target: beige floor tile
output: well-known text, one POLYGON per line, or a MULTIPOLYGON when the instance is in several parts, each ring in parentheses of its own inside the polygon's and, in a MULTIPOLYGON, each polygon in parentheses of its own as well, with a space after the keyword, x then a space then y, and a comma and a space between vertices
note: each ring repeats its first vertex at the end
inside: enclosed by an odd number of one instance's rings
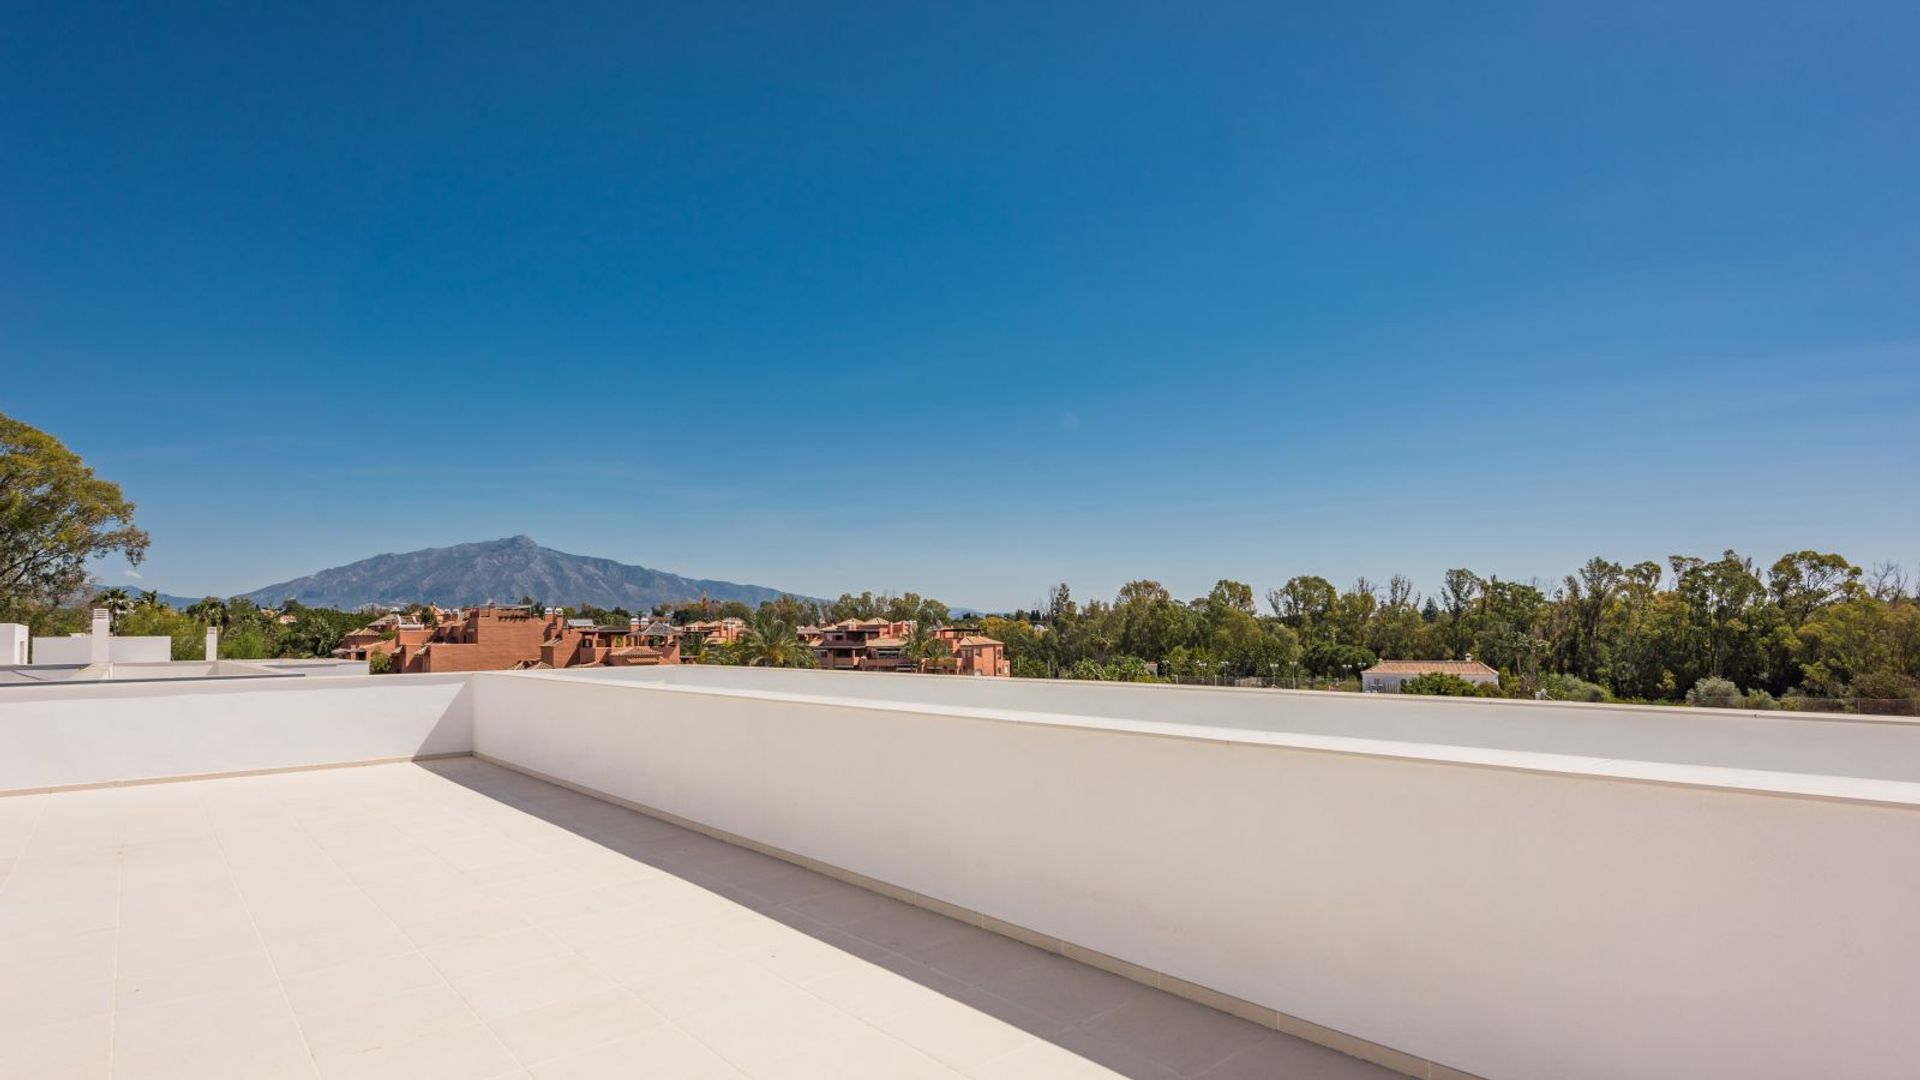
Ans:
POLYGON ((262 948, 260 937, 251 926, 222 926, 216 929, 202 929, 169 933, 166 927, 153 927, 141 932, 123 928, 118 938, 118 967, 125 972, 146 972, 162 970, 171 965, 193 963, 205 957, 242 955, 262 948))
POLYGON ((738 950, 734 954, 795 983, 805 983, 831 975, 857 971, 872 966, 868 960, 798 930, 792 930, 780 939, 762 943, 738 950))
POLYGON ((613 910, 626 909, 645 903, 650 897, 647 884, 635 881, 626 881, 526 899, 513 906, 529 921, 541 925, 562 922, 613 910))
POLYGON ((211 993, 116 1014, 113 1047, 115 1080, 185 1080, 312 1075, 311 1059, 296 1023, 280 996, 246 991, 234 993, 211 993))
POLYGON ((127 965, 117 981, 115 992, 116 1007, 123 1010, 142 1008, 204 993, 231 991, 278 993, 278 978, 265 950, 256 944, 251 950, 224 955, 211 955, 195 960, 139 967, 127 965))
POLYGON ((489 1023, 498 1038, 525 1066, 588 1050, 598 1045, 648 1032, 664 1023, 659 1015, 626 990, 615 990, 551 1003, 489 1023))
POLYGON ((777 1076, 776 1064, 818 1044, 850 1038, 871 1030, 865 1023, 790 985, 784 984, 777 991, 744 998, 724 1008, 702 1012, 679 1022, 684 1029, 748 1075, 777 1076))
POLYGON ((967 983, 978 985, 1005 979, 1025 968, 1046 962, 1052 954, 983 930, 963 927, 963 932, 930 945, 904 951, 908 957, 934 970, 967 983))
POLYGON ((487 1080, 520 1074, 522 1067, 485 1025, 477 1025, 434 1033, 361 1052, 319 1054, 314 1058, 324 1080, 487 1080))
POLYGON ((766 997, 785 997, 796 989, 794 985, 744 959, 709 954, 701 963, 670 975, 629 985, 640 999, 669 1019, 682 1023, 698 1015, 766 997))
POLYGON ((948 984, 929 971, 916 979, 881 966, 861 962, 855 966, 832 972, 801 984, 804 989, 840 1009, 871 1023, 892 1019, 917 1010, 937 1008, 952 1001, 940 989, 945 988, 957 989, 959 984, 948 984))
POLYGON ((378 927, 372 926, 359 930, 335 931, 309 936, 292 937, 268 944, 269 951, 277 968, 284 977, 355 961, 375 959, 411 950, 414 946, 411 940, 390 924, 378 927))
POLYGON ((424 950, 429 960, 450 977, 482 974, 536 962, 576 955, 572 950, 535 927, 511 929, 424 950))
POLYGON ((644 903, 636 903, 563 919, 539 922, 541 929, 576 951, 588 952, 604 943, 647 935, 656 928, 654 908, 644 903))
POLYGON ((111 1013, 113 1004, 113 981, 89 970, 68 970, 55 965, 44 965, 0 976, 0 1031, 20 1030, 111 1013))
POLYGON ((723 958, 715 956, 709 939, 686 928, 671 928, 629 939, 606 943, 581 955, 602 972, 627 985, 638 986, 716 962, 723 958))
POLYGON ((676 1028, 664 1024, 638 1036, 614 1041, 535 1065, 530 1072, 539 1080, 637 1080, 650 1077, 662 1080, 741 1080, 744 1075, 697 1040, 676 1028))
POLYGON ((966 934, 971 928, 953 919, 902 903, 893 902, 891 906, 866 917, 847 924, 844 928, 847 932, 898 952, 909 953, 925 950, 966 934))
POLYGON ((1170 996, 1141 984, 1059 956, 1047 955, 1039 963, 1017 967, 1011 971, 984 978, 980 985, 992 993, 1068 1027, 1081 1024, 1101 1014, 1126 1005, 1141 1002, 1173 1000, 1170 996))
POLYGON ((945 1000, 876 1022, 876 1026, 951 1068, 964 1072, 1042 1040, 1038 1036, 995 1017, 975 1010, 957 1001, 945 1000))
POLYGON ((1270 1077, 1284 1077, 1288 1080, 1374 1080, 1385 1075, 1380 1067, 1322 1046, 1276 1032, 1267 1039, 1198 1074, 1205 1080, 1263 1080, 1270 1077))
POLYGON ((301 1015, 298 1021, 314 1054, 363 1051, 447 1029, 470 1027, 478 1018, 461 995, 445 984, 436 984, 410 990, 394 996, 346 1005, 334 1010, 301 1015))
POLYGON ((283 986, 297 1017, 332 1011, 368 1001, 392 997, 407 991, 440 984, 444 981, 439 971, 418 952, 407 952, 384 957, 362 960, 283 976, 283 986))
POLYGON ((914 1048, 878 1030, 869 1029, 858 1034, 809 1046, 790 1056, 778 1058, 763 1075, 779 1077, 783 1080, 958 1080, 962 1075, 914 1048))
POLYGON ((1184 1073, 1194 1073, 1212 1067, 1268 1038, 1271 1030, 1205 1007, 1162 994, 1154 999, 1128 1004, 1087 1021, 1079 1030, 1087 1035, 1103 1039, 1184 1073))
POLYGON ((434 949, 522 929, 530 929, 532 924, 509 906, 502 903, 492 903, 451 913, 440 913, 419 917, 391 915, 404 934, 421 949, 434 949))
POLYGON ((582 958, 569 956, 540 961, 504 970, 460 975, 450 979, 453 986, 484 1020, 492 1020, 517 1014, 554 1002, 579 998, 617 989, 616 982, 582 958))
POLYGON ((0 1076, 30 1080, 93 1080, 106 1076, 110 1049, 111 1015, 103 1012, 85 1018, 0 1031, 0 1076))
MULTIPOLYGON (((967 1075, 978 1080, 1143 1080, 1173 1080, 1179 1075, 1165 1066, 1137 1059, 1109 1064, 1101 1059, 1098 1049, 1090 1057, 1051 1042, 1039 1041, 975 1067, 967 1075)), ((1286 1074, 1274 1074, 1269 1080, 1296 1080, 1286 1074)))
POLYGON ((0 980, 12 973, 56 967, 82 980, 111 979, 115 970, 116 932, 112 927, 77 932, 55 932, 0 939, 0 980))
POLYGON ((835 881, 821 891, 784 906, 829 927, 845 928, 852 923, 886 912, 903 904, 878 894, 843 882, 835 881))
POLYGON ((115 1055, 112 1075, 115 1080, 316 1080, 315 1063, 299 1040, 278 1034, 271 1037, 243 1036, 221 1042, 151 1054, 115 1055))

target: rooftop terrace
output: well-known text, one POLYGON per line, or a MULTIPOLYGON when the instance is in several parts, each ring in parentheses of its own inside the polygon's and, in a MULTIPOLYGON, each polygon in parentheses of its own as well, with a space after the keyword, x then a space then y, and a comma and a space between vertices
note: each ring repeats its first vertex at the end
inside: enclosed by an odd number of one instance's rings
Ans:
POLYGON ((14 686, 0 695, 0 1077, 211 1078, 717 1076, 1532 1077, 1896 1077, 1920 1055, 1920 933, 1911 915, 1920 851, 1920 725, 1899 721, 879 675, 691 669, 14 686))
POLYGON ((46 794, 0 801, 0 1076, 19 1077, 342 1078, 631 1077, 1269 1076, 1355 1078, 1389 1075, 1377 1067, 796 866, 469 757, 442 761, 46 794))

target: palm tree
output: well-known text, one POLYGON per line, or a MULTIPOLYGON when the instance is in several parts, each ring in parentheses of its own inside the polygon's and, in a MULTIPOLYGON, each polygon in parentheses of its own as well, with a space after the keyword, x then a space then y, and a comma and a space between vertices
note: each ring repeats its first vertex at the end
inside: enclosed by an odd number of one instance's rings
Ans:
POLYGON ((136 600, 136 606, 143 609, 156 609, 164 606, 157 591, 151 590, 145 590, 140 593, 136 600))
POLYGON ((701 663, 709 660, 706 634, 690 634, 683 638, 680 644, 680 654, 682 662, 691 663, 701 663))
POLYGON ((914 620, 901 648, 901 657, 919 662, 922 668, 927 662, 944 659, 951 655, 951 648, 947 641, 937 636, 929 620, 923 618, 914 620))
POLYGON ((739 656, 746 666, 796 668, 811 668, 817 666, 817 660, 811 647, 801 640, 791 624, 770 615, 757 615, 741 639, 739 656))
POLYGON ((228 609, 226 603, 218 598, 209 596, 190 605, 185 613, 196 620, 211 625, 225 627, 228 623, 228 609))
POLYGON ((120 587, 111 587, 100 591, 93 599, 94 606, 107 608, 115 620, 134 608, 133 601, 127 589, 120 587))

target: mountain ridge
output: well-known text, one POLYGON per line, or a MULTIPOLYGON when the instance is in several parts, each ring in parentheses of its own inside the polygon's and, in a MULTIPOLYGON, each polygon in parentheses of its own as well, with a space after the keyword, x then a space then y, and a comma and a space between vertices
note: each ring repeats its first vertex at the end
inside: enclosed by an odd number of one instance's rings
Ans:
POLYGON ((588 604, 642 611, 661 603, 698 600, 703 592, 715 601, 737 600, 752 605, 781 596, 784 590, 714 579, 700 579, 599 557, 578 555, 544 547, 523 534, 503 539, 377 555, 239 594, 264 606, 276 606, 291 598, 305 605, 350 609, 370 605, 401 605, 428 601, 447 606, 468 606, 491 601, 510 605, 527 596, 544 605, 588 604))

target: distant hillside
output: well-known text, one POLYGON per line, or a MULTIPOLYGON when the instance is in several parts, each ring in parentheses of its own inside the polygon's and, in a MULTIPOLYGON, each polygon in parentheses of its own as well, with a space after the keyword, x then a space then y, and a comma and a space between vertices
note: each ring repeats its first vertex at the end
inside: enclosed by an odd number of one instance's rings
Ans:
POLYGON ((264 606, 275 606, 290 598, 307 605, 349 609, 369 604, 396 605, 428 600, 448 607, 492 602, 510 604, 528 596, 545 605, 589 605, 643 610, 660 603, 699 599, 703 591, 715 601, 737 600, 753 605, 780 596, 780 589, 715 580, 696 579, 607 559, 568 554, 543 547, 528 536, 376 556, 242 594, 264 606))

